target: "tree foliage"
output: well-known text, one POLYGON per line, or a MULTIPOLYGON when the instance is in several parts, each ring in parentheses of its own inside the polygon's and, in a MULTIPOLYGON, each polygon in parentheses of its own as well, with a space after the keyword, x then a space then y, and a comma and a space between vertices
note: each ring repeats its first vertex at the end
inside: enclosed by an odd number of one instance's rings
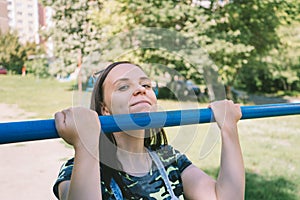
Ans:
POLYGON ((249 1, 236 1, 240 3, 239 9, 244 7, 243 11, 238 14, 234 12, 233 4, 223 8, 228 9, 228 13, 232 13, 231 15, 241 15, 241 20, 231 18, 234 25, 238 20, 238 26, 231 26, 231 22, 226 26, 234 29, 238 28, 243 31, 243 35, 248 35, 248 40, 244 39, 240 41, 246 42, 253 46, 254 50, 247 63, 245 63, 239 72, 236 82, 236 86, 247 90, 250 92, 269 92, 273 93, 282 90, 288 91, 295 90, 297 85, 299 85, 299 74, 297 71, 297 64, 295 60, 299 60, 299 54, 293 52, 298 49, 296 41, 292 43, 290 42, 294 40, 298 40, 296 32, 299 19, 300 7, 298 3, 294 0, 282 1, 271 0, 261 1, 253 0, 249 1), (294 35, 288 33, 294 33, 294 35), (289 61, 294 60, 293 62, 289 61))
MULTIPOLYGON (((204 81, 202 74, 199 73, 203 71, 203 66, 195 65, 199 62, 205 63, 206 56, 202 55, 204 52, 199 41, 208 40, 205 34, 212 24, 203 10, 193 7, 192 2, 186 1, 157 1, 153 0, 147 1, 136 1, 138 0, 124 1, 102 1, 103 8, 100 12, 95 14, 95 24, 106 33, 106 39, 117 37, 125 33, 137 44, 134 51, 127 51, 127 58, 139 63, 149 63, 167 66, 188 79, 193 79, 200 83, 204 81), (135 34, 137 30, 146 30, 150 30, 144 32, 145 37, 139 37, 135 34), (114 19, 121 19, 111 21, 100 16, 106 16, 108 10, 110 15, 114 19), (191 57, 197 57, 191 53, 198 48, 199 54, 197 59, 191 60, 191 57)), ((159 73, 158 69, 155 73, 159 73)))
POLYGON ((24 65, 24 61, 26 60, 27 54, 26 55, 27 50, 26 47, 21 44, 16 33, 9 33, 3 34, 0 30, 0 65, 1 65, 14 73, 21 73, 22 66, 24 65))
POLYGON ((100 34, 98 30, 94 28, 93 24, 91 22, 91 14, 94 10, 98 10, 100 5, 98 1, 80 0, 43 0, 43 5, 52 7, 53 13, 52 17, 53 25, 50 30, 51 31, 44 32, 44 37, 53 39, 55 49, 54 52, 55 61, 50 66, 55 69, 49 69, 53 72, 62 76, 66 76, 68 74, 73 72, 77 66, 81 61, 82 57, 86 56, 90 53, 98 49, 100 44, 99 42, 100 34))
POLYGON ((300 7, 297 0, 289 0, 285 1, 277 0, 233 0, 223 4, 216 0, 212 0, 210 6, 206 7, 196 3, 198 1, 149 0, 145 1, 133 0, 107 0, 89 1, 85 0, 49 1, 44 0, 56 11, 53 17, 55 24, 51 33, 55 43, 56 67, 55 73, 72 71, 76 67, 78 51, 84 56, 95 50, 99 50, 102 59, 128 59, 138 63, 151 63, 159 66, 151 73, 158 74, 162 73, 162 65, 167 66, 188 79, 193 79, 198 83, 204 83, 205 79, 203 75, 205 67, 210 67, 217 71, 220 78, 226 85, 242 88, 251 92, 276 92, 280 90, 292 90, 299 89, 299 53, 298 31, 300 7), (197 47, 202 51, 196 51, 197 47), (205 52, 210 56, 204 56, 205 52), (63 62, 66 66, 60 66, 63 62))

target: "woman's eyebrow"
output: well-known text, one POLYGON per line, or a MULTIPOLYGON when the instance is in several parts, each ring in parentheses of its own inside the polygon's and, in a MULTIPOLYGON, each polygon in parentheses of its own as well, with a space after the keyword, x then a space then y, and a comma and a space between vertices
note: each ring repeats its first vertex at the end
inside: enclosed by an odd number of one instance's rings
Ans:
POLYGON ((149 77, 140 77, 140 80, 144 80, 151 81, 149 77))
MULTIPOLYGON (((114 85, 118 83, 119 82, 126 82, 130 81, 130 78, 119 78, 121 79, 117 79, 117 80, 113 82, 114 85)), ((139 77, 140 81, 142 81, 146 80, 147 81, 151 81, 150 78, 146 77, 140 77, 140 79, 139 77)))
POLYGON ((128 78, 119 78, 121 79, 117 79, 117 80, 113 82, 114 85, 118 83, 119 82, 125 82, 131 80, 128 78))

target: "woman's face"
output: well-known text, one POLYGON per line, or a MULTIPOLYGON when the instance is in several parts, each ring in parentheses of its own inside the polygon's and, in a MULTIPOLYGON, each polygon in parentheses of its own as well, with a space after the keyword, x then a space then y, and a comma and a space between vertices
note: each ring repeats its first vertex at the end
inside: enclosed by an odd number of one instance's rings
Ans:
POLYGON ((114 67, 109 73, 104 82, 103 87, 104 100, 103 115, 118 114, 125 114, 130 113, 145 112, 156 111, 157 99, 151 85, 151 81, 143 71, 138 67, 132 64, 121 64, 114 67))

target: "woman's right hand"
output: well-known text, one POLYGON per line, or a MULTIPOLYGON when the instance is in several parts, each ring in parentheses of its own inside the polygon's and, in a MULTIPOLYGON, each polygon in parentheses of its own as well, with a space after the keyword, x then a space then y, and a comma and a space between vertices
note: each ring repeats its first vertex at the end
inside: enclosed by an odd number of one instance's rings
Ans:
POLYGON ((66 109, 59 112, 55 113, 55 125, 59 135, 62 138, 69 144, 73 146, 75 149, 80 148, 84 148, 87 150, 98 150, 99 139, 100 133, 100 127, 101 129, 100 122, 98 116, 96 112, 86 108, 82 107, 74 107, 72 108, 66 109))

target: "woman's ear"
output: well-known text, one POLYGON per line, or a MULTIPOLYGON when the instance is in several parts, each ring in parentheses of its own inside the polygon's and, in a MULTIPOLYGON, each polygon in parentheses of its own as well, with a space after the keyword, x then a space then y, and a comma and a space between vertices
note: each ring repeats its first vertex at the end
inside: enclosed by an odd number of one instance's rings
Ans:
POLYGON ((102 115, 111 115, 110 111, 109 110, 105 104, 101 104, 101 111, 102 115))

